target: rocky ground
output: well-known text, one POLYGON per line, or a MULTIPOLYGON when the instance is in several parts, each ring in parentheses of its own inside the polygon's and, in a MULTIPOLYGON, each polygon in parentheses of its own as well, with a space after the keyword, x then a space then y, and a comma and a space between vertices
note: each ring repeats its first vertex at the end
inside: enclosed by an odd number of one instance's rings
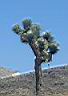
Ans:
MULTIPOLYGON (((40 91, 40 95, 38 96, 68 96, 68 66, 64 66, 62 67, 58 67, 47 70, 45 70, 43 71, 42 82, 41 90, 40 91)), ((2 79, 1 77, 0 82, 0 96, 36 96, 35 93, 35 77, 34 73, 28 73, 30 74, 25 74, 18 76, 14 77, 10 77, 4 78, 2 79)))

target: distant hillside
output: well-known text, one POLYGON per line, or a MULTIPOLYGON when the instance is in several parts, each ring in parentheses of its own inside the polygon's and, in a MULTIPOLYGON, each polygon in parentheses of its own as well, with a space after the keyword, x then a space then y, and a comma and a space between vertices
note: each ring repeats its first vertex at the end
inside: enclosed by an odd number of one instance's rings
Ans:
POLYGON ((14 73, 16 72, 10 70, 3 67, 0 67, 0 78, 4 78, 9 77, 14 73))
MULTIPOLYGON (((43 84, 41 88, 40 95, 38 96, 68 96, 68 66, 62 66, 64 67, 59 67, 48 69, 50 70, 45 70, 43 71, 43 75, 42 80, 43 84)), ((35 96, 35 77, 34 73, 30 73, 28 74, 24 74, 19 76, 6 78, 2 79, 0 79, 0 96, 35 96)))

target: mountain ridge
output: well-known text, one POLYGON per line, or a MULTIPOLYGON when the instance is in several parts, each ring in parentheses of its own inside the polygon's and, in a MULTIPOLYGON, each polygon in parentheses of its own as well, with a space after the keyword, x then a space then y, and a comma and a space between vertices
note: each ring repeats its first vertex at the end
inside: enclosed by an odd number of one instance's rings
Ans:
MULTIPOLYGON (((58 67, 49 69, 43 70, 42 83, 41 89, 39 93, 41 94, 38 96, 68 96, 68 66, 61 66, 63 67, 58 67)), ((0 96, 36 96, 35 93, 35 76, 34 72, 29 72, 31 73, 24 74, 17 76, 19 75, 12 77, 12 76, 8 78, 6 78, 0 79, 0 96)))

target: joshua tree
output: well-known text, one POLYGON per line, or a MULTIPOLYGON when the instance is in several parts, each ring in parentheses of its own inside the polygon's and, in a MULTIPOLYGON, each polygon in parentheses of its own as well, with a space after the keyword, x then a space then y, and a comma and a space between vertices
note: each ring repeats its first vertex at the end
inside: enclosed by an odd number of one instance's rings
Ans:
POLYGON ((35 70, 36 84, 36 92, 37 96, 41 85, 41 84, 40 80, 42 75, 41 65, 43 62, 47 63, 51 61, 52 61, 52 55, 53 55, 58 52, 59 48, 59 44, 55 41, 53 36, 52 36, 51 32, 45 32, 42 36, 41 33, 40 35, 41 31, 40 25, 36 24, 33 24, 31 20, 32 19, 27 19, 23 20, 22 24, 23 26, 23 30, 18 24, 14 25, 12 30, 18 35, 19 35, 22 43, 29 44, 36 58, 35 59, 35 70))

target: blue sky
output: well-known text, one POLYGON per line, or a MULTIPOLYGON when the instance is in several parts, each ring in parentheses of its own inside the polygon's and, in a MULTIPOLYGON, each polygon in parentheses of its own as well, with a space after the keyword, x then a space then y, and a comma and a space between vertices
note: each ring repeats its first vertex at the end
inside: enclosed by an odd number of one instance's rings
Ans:
MULTIPOLYGON (((39 23, 42 27, 42 31, 44 31, 48 30, 52 32, 56 39, 60 44, 60 46, 61 50, 55 55, 52 64, 51 62, 51 66, 59 66, 64 64, 68 64, 68 0, 0 0, 0 67, 4 67, 9 68, 13 70, 17 70, 23 72, 31 70, 33 70, 34 66, 34 53, 33 55, 32 51, 29 46, 21 43, 19 37, 15 34, 12 31, 12 25, 16 23, 21 24, 21 21, 25 18, 30 17, 34 23, 39 23)), ((47 64, 43 64, 45 68, 46 66, 47 68, 47 64)))

